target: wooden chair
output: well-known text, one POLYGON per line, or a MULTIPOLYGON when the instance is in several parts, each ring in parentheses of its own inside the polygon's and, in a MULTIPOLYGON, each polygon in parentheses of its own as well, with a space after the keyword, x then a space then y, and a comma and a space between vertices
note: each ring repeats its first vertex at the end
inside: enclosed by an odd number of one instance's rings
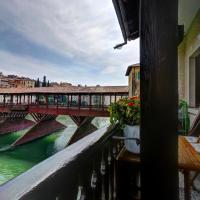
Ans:
POLYGON ((200 136, 200 108, 197 115, 197 116, 192 124, 190 129, 188 133, 189 136, 196 136, 196 137, 200 136))
MULTIPOLYGON (((199 137, 197 142, 200 143, 200 108, 197 115, 197 116, 193 122, 190 129, 188 133, 189 136, 194 136, 199 137)), ((199 176, 200 173, 196 172, 196 174, 195 172, 191 180, 191 185, 192 183, 193 188, 197 190, 197 189, 194 184, 195 179, 199 176)))

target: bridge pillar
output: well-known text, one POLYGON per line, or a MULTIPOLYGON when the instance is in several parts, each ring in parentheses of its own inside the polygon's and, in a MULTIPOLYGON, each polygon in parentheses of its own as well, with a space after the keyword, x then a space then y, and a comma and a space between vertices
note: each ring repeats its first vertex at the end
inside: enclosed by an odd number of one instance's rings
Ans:
POLYGON ((95 117, 86 117, 85 119, 77 129, 69 141, 66 146, 70 145, 76 142, 86 136, 97 130, 97 127, 96 127, 91 123, 94 118, 95 117))
POLYGON ((79 128, 83 122, 84 123, 88 118, 89 118, 91 117, 83 116, 70 116, 70 117, 79 128))
POLYGON ((15 141, 11 146, 14 147, 27 143, 32 141, 50 134, 55 133, 55 132, 63 129, 67 127, 66 126, 58 122, 54 119, 53 118, 50 120, 43 120, 39 121, 29 130, 22 136, 15 141))

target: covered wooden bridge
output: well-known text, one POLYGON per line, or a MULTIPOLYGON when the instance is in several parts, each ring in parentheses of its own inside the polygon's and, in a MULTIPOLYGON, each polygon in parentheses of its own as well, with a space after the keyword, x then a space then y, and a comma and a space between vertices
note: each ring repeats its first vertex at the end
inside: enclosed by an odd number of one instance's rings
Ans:
POLYGON ((84 87, 71 86, 69 87, 62 87, 54 88, 56 87, 26 88, 17 88, 1 89, 0 94, 0 112, 21 112, 45 114, 54 115, 59 115, 82 116, 109 116, 108 110, 108 106, 112 103, 123 97, 128 96, 128 86, 106 86, 84 87))

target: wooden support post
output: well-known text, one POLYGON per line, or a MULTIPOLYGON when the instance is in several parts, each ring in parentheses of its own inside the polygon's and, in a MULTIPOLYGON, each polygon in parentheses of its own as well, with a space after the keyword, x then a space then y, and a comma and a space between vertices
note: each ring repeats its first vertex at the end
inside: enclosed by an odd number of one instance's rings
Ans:
POLYGON ((48 109, 48 95, 46 93, 45 97, 46 105, 46 109, 48 109))
POLYGON ((67 95, 68 99, 68 109, 70 104, 69 98, 69 94, 67 95))
POLYGON ((78 106, 80 112, 81 102, 81 95, 79 93, 78 98, 78 106))
POLYGON ((11 93, 10 98, 10 104, 13 105, 13 95, 11 93))
POLYGON ((156 0, 140 0, 140 58, 141 66, 140 70, 141 76, 141 87, 140 91, 141 97, 141 195, 142 199, 167 200, 178 200, 178 136, 177 132, 178 92, 177 51, 178 0, 172 0, 162 1, 156 0))
POLYGON ((102 108, 104 111, 104 94, 102 94, 102 108))
POLYGON ((55 105, 55 94, 53 94, 53 105, 55 105))
POLYGON ((56 96, 57 101, 56 102, 56 107, 58 113, 58 93, 56 96))
POLYGON ((21 103, 21 93, 20 95, 20 105, 21 103))
POLYGON ((92 105, 92 94, 89 94, 89 108, 91 111, 92 105))
POLYGON ((39 98, 39 94, 36 94, 37 104, 37 108, 39 108, 39 103, 40 105, 39 98))
POLYGON ((28 107, 30 103, 30 96, 31 95, 27 94, 28 102, 28 107))
POLYGON ((4 108, 6 103, 5 95, 6 97, 5 93, 3 96, 3 100, 4 108))

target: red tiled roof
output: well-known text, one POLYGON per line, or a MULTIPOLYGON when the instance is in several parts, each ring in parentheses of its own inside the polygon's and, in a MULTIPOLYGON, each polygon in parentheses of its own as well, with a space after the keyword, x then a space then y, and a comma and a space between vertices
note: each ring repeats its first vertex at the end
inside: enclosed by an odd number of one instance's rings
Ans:
POLYGON ((48 87, 30 88, 0 88, 0 94, 25 94, 34 93, 32 94, 39 93, 79 93, 128 93, 128 86, 92 86, 84 87, 71 86, 67 87, 48 87))

